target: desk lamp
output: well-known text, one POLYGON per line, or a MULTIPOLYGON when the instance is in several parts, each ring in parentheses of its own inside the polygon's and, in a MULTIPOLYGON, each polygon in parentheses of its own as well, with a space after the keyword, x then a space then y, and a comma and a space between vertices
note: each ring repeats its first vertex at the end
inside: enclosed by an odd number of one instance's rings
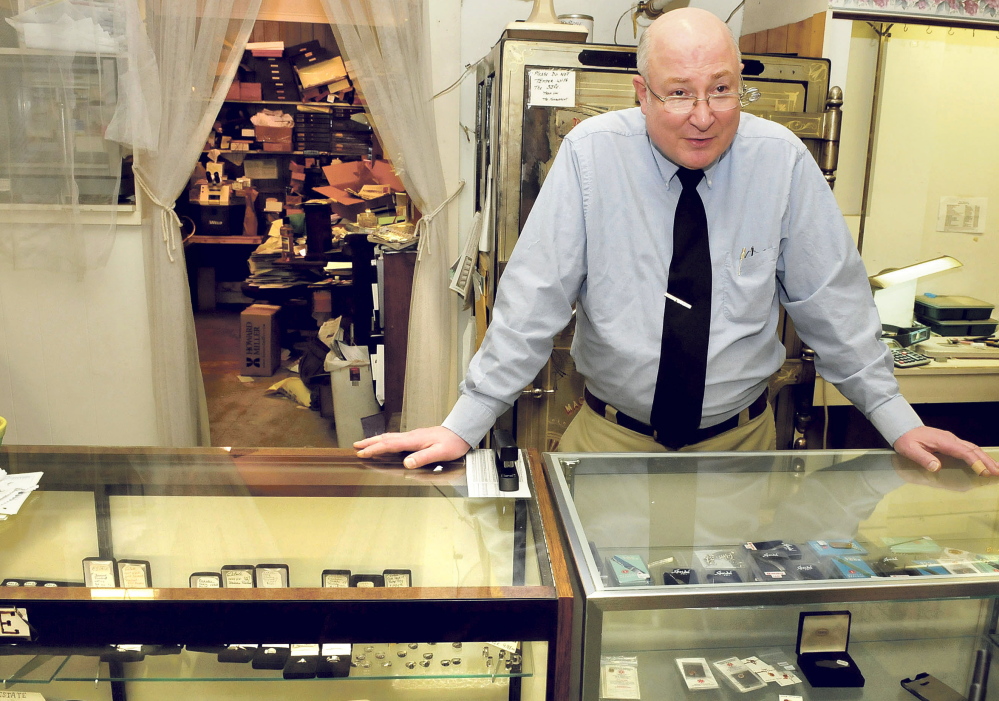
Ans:
POLYGON ((933 259, 900 268, 889 268, 869 277, 869 280, 882 323, 904 328, 912 325, 917 282, 918 278, 963 266, 961 262, 950 256, 941 256, 933 259))

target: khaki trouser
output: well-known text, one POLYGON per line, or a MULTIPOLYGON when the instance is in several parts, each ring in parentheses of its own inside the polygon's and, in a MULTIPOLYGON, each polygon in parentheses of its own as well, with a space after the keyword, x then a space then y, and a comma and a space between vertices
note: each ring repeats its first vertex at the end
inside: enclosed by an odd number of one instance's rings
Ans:
MULTIPOLYGON (((600 416, 585 403, 563 435, 557 450, 563 452, 670 452, 670 449, 656 442, 653 438, 628 429, 600 416)), ((754 419, 748 419, 748 409, 743 410, 737 427, 704 441, 681 448, 681 452, 693 451, 710 452, 776 450, 776 433, 774 416, 769 403, 764 411, 754 419)))

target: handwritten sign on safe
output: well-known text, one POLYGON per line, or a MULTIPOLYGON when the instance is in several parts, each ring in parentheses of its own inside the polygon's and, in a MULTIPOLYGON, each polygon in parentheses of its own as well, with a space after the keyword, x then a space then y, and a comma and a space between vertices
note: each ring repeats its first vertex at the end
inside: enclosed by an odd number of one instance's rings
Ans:
POLYGON ((528 106, 575 106, 575 72, 571 70, 559 69, 534 69, 529 71, 529 95, 528 106))

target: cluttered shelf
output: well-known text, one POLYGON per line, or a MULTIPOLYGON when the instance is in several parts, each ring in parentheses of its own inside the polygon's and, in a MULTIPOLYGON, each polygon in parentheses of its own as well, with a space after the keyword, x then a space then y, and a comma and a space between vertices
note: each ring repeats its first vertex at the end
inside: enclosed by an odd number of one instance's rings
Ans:
POLYGON ((307 396, 318 397, 321 416, 334 419, 338 444, 345 447, 364 436, 360 420, 381 419, 388 425, 401 410, 413 268, 415 261, 415 222, 420 218, 391 164, 381 158, 375 133, 341 59, 314 42, 288 47, 268 42, 249 45, 235 82, 207 138, 204 153, 176 207, 189 226, 187 263, 193 301, 199 311, 210 311, 218 303, 243 305, 239 361, 243 376, 273 376, 284 362, 298 368, 297 383, 307 396), (333 378, 338 372, 357 377, 346 385, 333 378))
MULTIPOLYGON (((258 105, 275 105, 296 106, 303 105, 314 106, 318 102, 312 101, 307 102, 286 100, 262 100, 227 98, 224 102, 237 104, 258 105)), ((327 101, 318 103, 322 105, 328 105, 332 107, 353 111, 363 111, 365 106, 342 102, 331 102, 327 101)))
POLYGON ((198 235, 189 235, 182 240, 185 247, 189 245, 196 244, 251 245, 261 245, 266 239, 266 237, 260 236, 220 236, 198 235))

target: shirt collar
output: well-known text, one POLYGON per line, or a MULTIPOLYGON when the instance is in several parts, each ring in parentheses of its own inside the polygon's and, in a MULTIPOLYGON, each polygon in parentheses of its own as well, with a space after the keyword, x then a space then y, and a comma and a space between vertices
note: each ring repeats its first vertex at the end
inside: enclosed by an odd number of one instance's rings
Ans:
MULTIPOLYGON (((659 149, 652 142, 649 137, 649 147, 653 155, 664 182, 668 190, 672 188, 674 182, 679 184, 679 180, 673 180, 679 168, 679 166, 663 155, 659 149)), ((713 175, 721 160, 725 159, 731 149, 731 145, 720 157, 704 170, 704 181, 708 188, 712 189, 714 180, 713 175)))

